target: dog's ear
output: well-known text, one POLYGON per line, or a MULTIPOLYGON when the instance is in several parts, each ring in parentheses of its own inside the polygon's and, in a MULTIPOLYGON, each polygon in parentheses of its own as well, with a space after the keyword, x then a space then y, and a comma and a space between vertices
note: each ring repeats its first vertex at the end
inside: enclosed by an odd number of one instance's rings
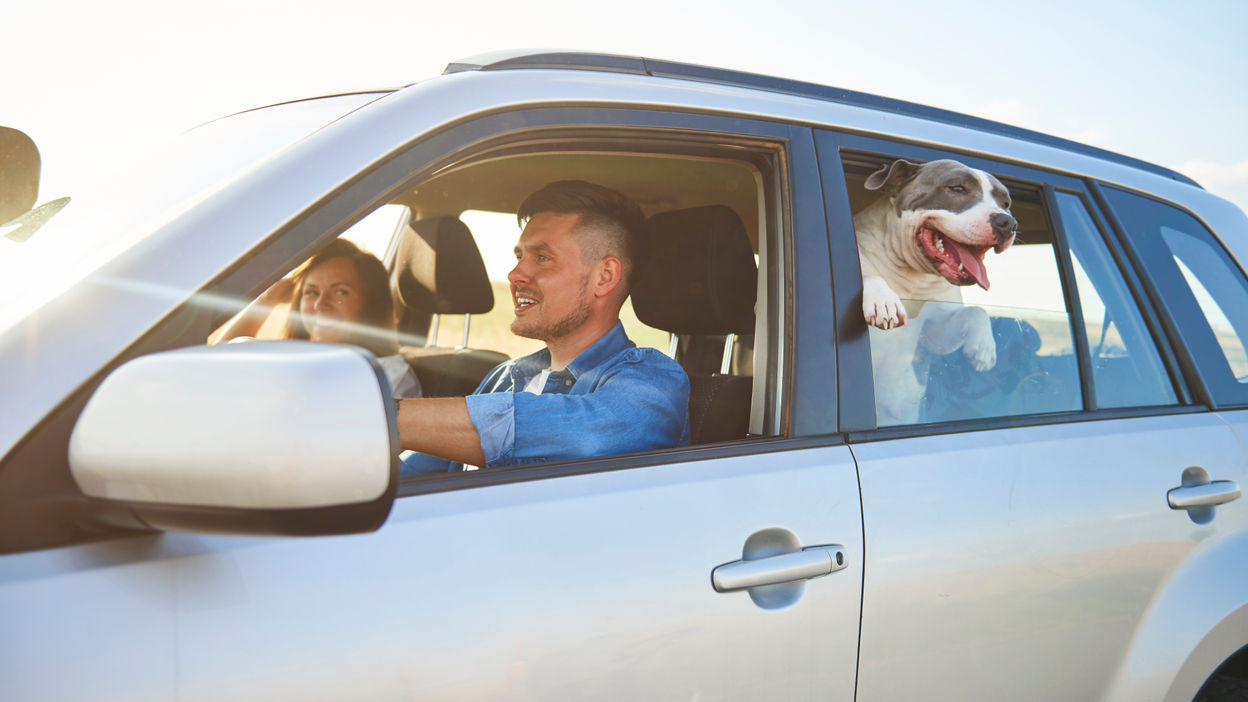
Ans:
POLYGON ((881 168, 869 176, 865 183, 865 188, 872 191, 883 189, 890 194, 894 192, 903 184, 911 179, 917 174, 920 164, 912 163, 903 159, 898 159, 888 166, 881 168))

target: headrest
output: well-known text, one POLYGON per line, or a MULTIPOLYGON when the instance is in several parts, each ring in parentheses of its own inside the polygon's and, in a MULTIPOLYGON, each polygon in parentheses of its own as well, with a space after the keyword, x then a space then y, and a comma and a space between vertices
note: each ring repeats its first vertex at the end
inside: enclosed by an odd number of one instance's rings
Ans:
POLYGON ((413 222, 401 232, 391 282, 397 300, 403 308, 430 314, 484 314, 492 309, 494 300, 493 293, 480 252, 467 226, 456 217, 441 217, 413 222))
POLYGON ((731 208, 715 205, 656 214, 648 220, 647 259, 640 278, 632 291, 633 305, 638 318, 647 325, 679 334, 708 335, 749 334, 754 332, 754 310, 756 295, 757 270, 752 249, 743 223, 731 208))

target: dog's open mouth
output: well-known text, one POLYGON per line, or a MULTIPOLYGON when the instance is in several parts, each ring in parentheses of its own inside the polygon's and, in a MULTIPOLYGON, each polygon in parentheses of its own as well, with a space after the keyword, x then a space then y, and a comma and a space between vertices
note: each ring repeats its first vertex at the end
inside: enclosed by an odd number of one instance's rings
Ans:
POLYGON ((976 284, 986 290, 990 287, 983 259, 992 246, 971 247, 956 241, 935 229, 921 226, 916 234, 916 238, 921 249, 943 277, 953 284, 962 286, 976 284))

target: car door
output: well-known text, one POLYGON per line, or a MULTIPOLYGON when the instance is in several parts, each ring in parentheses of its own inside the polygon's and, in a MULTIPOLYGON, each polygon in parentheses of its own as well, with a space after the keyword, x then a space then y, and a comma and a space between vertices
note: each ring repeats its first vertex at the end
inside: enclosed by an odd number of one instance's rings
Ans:
MULTIPOLYGON (((1190 698, 1204 678, 1175 683, 1175 672, 1222 614, 1195 616, 1183 603, 1202 596, 1194 572, 1218 572, 1248 519, 1242 499, 1205 510, 1173 507, 1173 496, 1209 479, 1243 483, 1248 469, 1242 445, 1201 394, 1194 398, 1150 305, 1087 186, 1077 181, 964 156, 824 132, 818 135, 833 241, 854 236, 849 218, 871 193, 858 192, 865 174, 899 156, 916 162, 952 157, 997 175, 1010 188, 1021 232, 1014 246, 986 262, 993 287, 985 294, 965 299, 989 312, 997 347, 997 366, 987 371, 971 371, 960 353, 916 359, 930 371, 918 424, 877 428, 871 393, 859 394, 857 416, 842 415, 860 471, 867 553, 858 698, 876 700, 1030 700, 1190 698)), ((883 333, 860 326, 842 337, 843 349, 856 349, 859 364, 871 363, 861 347, 883 333)), ((853 278, 854 259, 846 255, 835 276, 853 278)))
MULTIPOLYGON (((667 113, 518 109, 467 123, 389 154, 317 201, 286 213, 286 224, 204 287, 215 295, 255 291, 293 261, 396 191, 401 181, 451 160, 450 151, 505 132, 601 123, 615 130, 644 125, 672 139, 766 142, 777 170, 765 174, 758 339, 753 438, 730 443, 405 482, 387 521, 376 533, 316 538, 268 538, 169 532, 125 535, 104 528, 60 546, 0 557, 0 684, 12 699, 577 699, 853 699, 863 556, 857 473, 850 451, 835 434, 835 392, 803 392, 834 388, 830 307, 798 304, 797 292, 830 288, 827 247, 811 134, 803 129, 667 113), (827 567, 810 570, 811 556, 827 567)), ((192 211, 182 223, 187 237, 206 237, 229 221, 232 233, 249 224, 240 203, 295 182, 308 166, 355 168, 345 143, 364 129, 372 140, 424 109, 415 100, 396 100, 359 111, 192 211)), ((209 323, 174 313, 151 333, 171 346, 206 336, 209 323)), ((73 403, 53 425, 72 425, 73 403)), ((437 104, 435 89, 417 85, 437 104)), ((560 139, 575 146, 573 128, 560 139)), ((270 232, 257 218, 254 232, 270 232)))

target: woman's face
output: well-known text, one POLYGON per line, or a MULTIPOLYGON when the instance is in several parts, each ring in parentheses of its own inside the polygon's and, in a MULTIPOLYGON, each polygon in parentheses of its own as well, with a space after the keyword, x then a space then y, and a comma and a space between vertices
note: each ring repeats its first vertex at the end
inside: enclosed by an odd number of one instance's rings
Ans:
POLYGON ((299 305, 299 310, 311 341, 349 343, 356 335, 350 325, 359 321, 365 303, 361 290, 361 283, 355 266, 348 258, 336 257, 322 262, 307 272, 299 305))

